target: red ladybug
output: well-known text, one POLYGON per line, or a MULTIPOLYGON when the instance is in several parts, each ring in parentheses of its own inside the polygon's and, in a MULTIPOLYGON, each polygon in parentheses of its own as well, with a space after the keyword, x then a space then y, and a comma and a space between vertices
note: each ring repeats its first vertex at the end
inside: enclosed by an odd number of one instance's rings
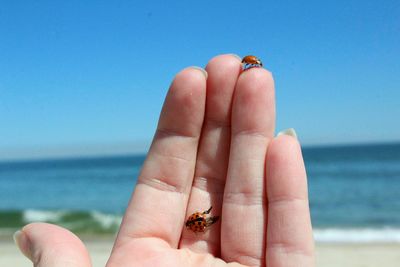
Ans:
POLYGON ((190 215, 185 224, 187 228, 196 233, 199 232, 203 232, 207 229, 206 228, 218 221, 219 217, 220 216, 208 216, 212 208, 211 206, 207 211, 201 212, 196 212, 191 215, 190 215))
POLYGON ((262 67, 263 65, 260 59, 259 60, 256 56, 250 55, 246 56, 242 59, 242 62, 244 70, 246 70, 255 67, 262 67))

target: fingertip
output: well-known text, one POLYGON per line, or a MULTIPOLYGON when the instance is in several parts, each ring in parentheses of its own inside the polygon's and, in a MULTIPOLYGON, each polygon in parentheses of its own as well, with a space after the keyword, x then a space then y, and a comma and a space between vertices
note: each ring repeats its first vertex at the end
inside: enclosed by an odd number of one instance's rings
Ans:
POLYGON ((35 266, 42 267, 47 267, 52 266, 56 267, 61 266, 67 266, 67 264, 74 264, 75 267, 91 266, 91 263, 89 255, 81 240, 74 234, 66 229, 58 226, 46 223, 32 223, 25 226, 14 234, 14 238, 17 245, 23 254, 33 262, 35 266))
POLYGON ((207 76, 206 71, 198 67, 188 67, 179 72, 175 77, 173 82, 169 89, 170 91, 166 99, 166 105, 171 104, 181 108, 180 109, 182 112, 182 109, 188 110, 189 113, 195 111, 199 109, 204 109, 205 104, 206 92, 206 78, 207 76), (169 101, 171 103, 167 103, 169 101))
POLYGON ((200 67, 196 66, 190 66, 186 68, 185 68, 176 74, 174 80, 173 79, 173 84, 177 83, 181 83, 191 85, 196 85, 200 84, 205 83, 206 80, 208 76, 208 74, 206 70, 200 67))
POLYGON ((244 82, 251 80, 254 82, 260 83, 261 84, 265 84, 270 86, 274 86, 274 81, 273 74, 268 70, 264 68, 258 67, 253 67, 255 68, 248 69, 242 72, 239 78, 239 82, 240 81, 244 80, 244 82))
POLYGON ((187 68, 192 69, 200 71, 206 79, 208 78, 208 74, 206 70, 204 68, 196 66, 191 66, 187 68))
POLYGON ((222 55, 218 55, 210 59, 208 63, 207 64, 206 69, 207 71, 212 70, 214 71, 218 69, 230 69, 234 68, 235 69, 240 70, 241 62, 240 64, 241 60, 240 57, 234 54, 224 54, 222 55))
POLYGON ((272 140, 268 146, 266 163, 267 183, 267 195, 269 200, 272 201, 278 199, 290 197, 307 199, 308 195, 307 190, 307 180, 305 168, 300 145, 298 141, 295 137, 286 134, 282 134, 272 140))
POLYGON ((268 149, 268 160, 279 161, 279 163, 277 162, 274 164, 280 164, 291 159, 294 156, 298 158, 299 152, 301 156, 301 148, 296 135, 295 132, 281 132, 270 142, 268 149))
POLYGON ((296 139, 298 139, 297 134, 294 128, 290 128, 283 130, 278 133, 277 136, 286 135, 294 137, 296 139))
POLYGON ((232 112, 232 125, 233 133, 242 132, 256 132, 261 133, 269 138, 273 137, 275 129, 275 96, 273 79, 269 72, 261 68, 254 68, 241 73, 239 77, 235 88, 232 112))
POLYGON ((163 106, 159 121, 158 128, 160 130, 176 133, 180 135, 187 136, 198 137, 200 134, 204 116, 206 97, 206 77, 203 72, 197 67, 188 67, 179 72, 175 77, 170 87, 163 106))
POLYGON ((81 242, 81 241, 75 234, 68 230, 60 226, 48 223, 35 222, 24 226, 21 231, 27 235, 30 240, 33 241, 33 239, 42 239, 45 237, 59 238, 62 239, 67 237, 68 238, 73 239, 76 241, 81 242))
POLYGON ((30 248, 31 247, 30 242, 27 236, 22 230, 18 230, 13 234, 13 238, 16 245, 22 253, 24 255, 29 259, 32 260, 32 256, 30 248))

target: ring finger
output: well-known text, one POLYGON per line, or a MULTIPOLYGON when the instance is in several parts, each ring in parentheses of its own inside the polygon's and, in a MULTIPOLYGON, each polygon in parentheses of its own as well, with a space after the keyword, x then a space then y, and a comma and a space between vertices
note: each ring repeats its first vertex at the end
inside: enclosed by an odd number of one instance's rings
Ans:
POLYGON ((275 110, 274 87, 272 76, 269 72, 261 68, 254 68, 243 72, 240 76, 236 85, 232 109, 232 132, 228 173, 225 188, 223 203, 221 233, 221 241, 224 245, 221 252, 222 258, 228 262, 235 261, 245 265, 256 266, 262 266, 265 259, 265 237, 267 217, 267 211, 265 187, 265 162, 267 147, 274 133, 275 121, 275 110))

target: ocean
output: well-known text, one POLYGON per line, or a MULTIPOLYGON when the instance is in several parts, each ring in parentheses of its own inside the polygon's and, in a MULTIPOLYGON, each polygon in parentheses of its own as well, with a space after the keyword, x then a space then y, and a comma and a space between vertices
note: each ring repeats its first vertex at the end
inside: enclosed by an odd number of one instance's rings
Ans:
MULTIPOLYGON (((0 236, 8 235, 28 223, 36 221, 44 221, 61 225, 79 234, 107 235, 116 233, 145 157, 144 155, 124 156, 5 162, 0 162, 0 236)), ((400 243, 400 144, 313 147, 304 147, 303 151, 308 177, 311 213, 316 242, 393 242, 400 243)))

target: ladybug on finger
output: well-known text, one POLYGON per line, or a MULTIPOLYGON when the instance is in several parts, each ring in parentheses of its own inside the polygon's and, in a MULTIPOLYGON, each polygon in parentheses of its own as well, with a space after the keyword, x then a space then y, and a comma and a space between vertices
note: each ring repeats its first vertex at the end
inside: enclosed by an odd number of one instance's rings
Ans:
POLYGON ((255 67, 262 67, 263 65, 263 64, 260 59, 255 56, 251 55, 247 55, 249 56, 245 56, 242 60, 243 68, 243 70, 246 70, 255 67))
POLYGON ((189 216, 185 224, 186 228, 196 233, 200 232, 204 232, 206 229, 208 227, 215 223, 219 220, 219 216, 209 216, 212 208, 211 206, 208 210, 201 212, 196 212, 189 216))

